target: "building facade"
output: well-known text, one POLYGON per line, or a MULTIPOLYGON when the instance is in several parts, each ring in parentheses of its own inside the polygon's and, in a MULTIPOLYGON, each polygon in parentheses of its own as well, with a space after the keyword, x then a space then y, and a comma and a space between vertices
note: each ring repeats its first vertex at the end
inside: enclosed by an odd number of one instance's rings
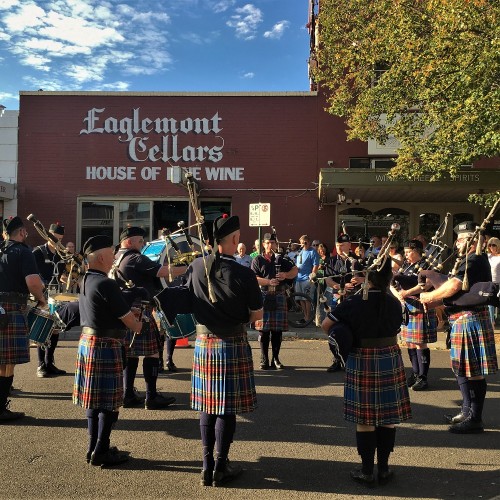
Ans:
MULTIPOLYGON (((141 225, 153 240, 164 227, 174 231, 181 220, 188 225, 194 222, 187 191, 179 179, 179 173, 191 171, 198 184, 201 207, 210 232, 212 220, 223 213, 239 214, 242 226, 242 239, 250 249, 253 241, 274 226, 280 241, 298 241, 300 235, 307 234, 332 246, 343 221, 354 238, 364 240, 372 233, 386 234, 393 221, 402 225, 400 239, 422 232, 432 236, 447 212, 452 212, 452 223, 471 217, 480 221, 484 216, 483 208, 467 203, 467 194, 481 191, 489 192, 498 188, 499 161, 493 159, 466 169, 456 179, 432 184, 425 177, 416 182, 392 181, 387 176, 394 156, 372 144, 347 140, 342 120, 325 113, 325 101, 319 92, 239 93, 24 92, 20 93, 19 131, 18 212, 22 217, 32 213, 46 225, 57 221, 66 226, 66 240, 75 240, 79 248, 89 236, 105 233, 117 243, 119 234, 126 225, 141 225), (259 203, 270 211, 269 223, 259 229, 251 216, 253 207, 259 203)), ((447 243, 453 242, 450 230, 447 243)))

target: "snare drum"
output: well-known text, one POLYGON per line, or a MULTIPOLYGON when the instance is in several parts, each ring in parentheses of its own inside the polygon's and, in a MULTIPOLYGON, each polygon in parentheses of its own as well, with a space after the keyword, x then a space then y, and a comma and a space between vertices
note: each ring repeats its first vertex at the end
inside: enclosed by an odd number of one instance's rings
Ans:
POLYGON ((41 346, 48 346, 50 343, 50 338, 56 326, 54 319, 51 314, 47 311, 42 310, 38 308, 33 308, 27 313, 27 318, 29 330, 29 339, 41 346))
POLYGON ((194 316, 191 314, 178 314, 175 319, 173 326, 169 326, 165 324, 161 325, 166 329, 166 333, 172 340, 189 337, 196 334, 196 322, 194 316))

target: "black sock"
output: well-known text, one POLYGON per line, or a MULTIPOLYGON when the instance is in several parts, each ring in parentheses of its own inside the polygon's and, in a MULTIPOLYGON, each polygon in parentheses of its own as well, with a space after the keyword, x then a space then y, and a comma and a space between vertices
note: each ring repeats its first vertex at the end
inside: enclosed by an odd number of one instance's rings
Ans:
POLYGON ((158 358, 150 357, 145 357, 143 360, 143 372, 146 385, 146 399, 154 399, 155 396, 156 398, 157 390, 156 384, 157 382, 159 361, 158 358))
POLYGON ((9 394, 11 385, 12 385, 13 376, 8 377, 4 377, 0 376, 0 412, 4 411, 7 405, 7 401, 9 394))
POLYGON ((259 333, 258 339, 260 347, 261 353, 261 363, 266 364, 270 363, 269 362, 268 354, 270 339, 270 332, 268 331, 264 331, 259 333))
POLYGON ((377 460, 378 472, 387 472, 389 467, 388 466, 388 461, 390 453, 393 451, 395 442, 396 428, 380 427, 376 427, 377 445, 377 460))
POLYGON ((95 449, 98 438, 99 424, 99 410, 95 409, 87 409, 86 414, 88 426, 89 441, 88 446, 88 452, 92 453, 95 449))
POLYGON ((369 475, 373 474, 374 464, 375 451, 377 446, 377 436, 375 431, 363 432, 356 431, 356 435, 357 449, 360 456, 362 460, 362 472, 369 475))
POLYGON ((216 445, 217 457, 215 469, 219 471, 224 470, 226 465, 231 443, 232 443, 236 425, 236 415, 217 415, 215 427, 216 445))
POLYGON ((110 437, 113 425, 117 421, 118 417, 118 411, 99 410, 98 419, 98 436, 96 444, 94 451, 97 454, 101 454, 105 453, 109 450, 110 444, 110 437))
POLYGON ((408 348, 408 353, 412 368, 414 374, 417 375, 419 374, 419 365, 417 355, 417 349, 415 348, 408 348))
POLYGON ((463 399, 462 406, 462 412, 464 415, 468 415, 470 411, 471 406, 470 391, 469 381, 467 377, 457 376, 457 380, 461 394, 463 399))
POLYGON ((58 344, 59 336, 59 334, 52 334, 51 338, 50 339, 50 344, 45 350, 45 357, 44 361, 47 366, 52 365, 54 362, 54 353, 56 348, 58 344))
POLYGON ((207 414, 206 412, 200 412, 200 429, 203 451, 203 470, 213 470, 215 465, 214 454, 214 450, 216 438, 215 433, 215 428, 217 417, 216 415, 207 414))
POLYGON ((271 340, 270 338, 272 349, 272 355, 275 360, 279 360, 279 355, 282 342, 282 331, 272 331, 271 334, 271 340))
POLYGON ((428 374, 430 362, 430 351, 429 347, 424 349, 417 349, 416 352, 419 368, 418 375, 426 380, 428 374))
POLYGON ((471 417, 473 420, 480 421, 482 418, 482 413, 484 405, 485 398, 487 390, 487 386, 486 379, 481 379, 477 380, 469 380, 469 384, 471 399, 471 417))
POLYGON ((134 384, 138 367, 139 361, 139 357, 131 357, 127 358, 127 362, 126 366, 123 371, 124 377, 124 386, 125 396, 129 396, 129 397, 134 395, 134 384))

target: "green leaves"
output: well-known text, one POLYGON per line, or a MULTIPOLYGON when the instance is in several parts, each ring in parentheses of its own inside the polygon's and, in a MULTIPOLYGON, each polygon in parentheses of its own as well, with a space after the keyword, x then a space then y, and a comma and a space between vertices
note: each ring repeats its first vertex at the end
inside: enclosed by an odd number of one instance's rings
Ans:
POLYGON ((327 92, 329 112, 345 118, 348 128, 348 138, 384 142, 391 134, 401 143, 396 167, 391 170, 391 175, 410 179, 430 172, 436 181, 448 172, 454 173, 460 165, 469 164, 481 158, 498 155, 500 151, 499 117, 500 113, 499 84, 500 80, 499 3, 482 0, 380 0, 368 2, 364 0, 322 0, 319 15, 320 43, 317 53, 319 65, 313 76, 327 92))

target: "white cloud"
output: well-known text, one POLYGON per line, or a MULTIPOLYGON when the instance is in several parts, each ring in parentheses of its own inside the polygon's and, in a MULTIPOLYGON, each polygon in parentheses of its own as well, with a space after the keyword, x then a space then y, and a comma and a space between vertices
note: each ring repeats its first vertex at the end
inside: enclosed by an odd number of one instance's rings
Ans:
POLYGON ((231 16, 231 20, 227 21, 228 26, 235 29, 236 36, 246 40, 250 40, 255 38, 258 26, 263 20, 263 15, 261 10, 251 4, 247 4, 242 7, 236 9, 236 15, 231 16))
POLYGON ((14 94, 7 92, 1 92, 0 90, 0 100, 13 99, 18 99, 18 94, 14 94))
POLYGON ((127 82, 121 81, 117 81, 111 83, 103 84, 91 90, 99 90, 118 91, 127 91, 131 85, 127 82))
MULTIPOLYGON (((18 3, 18 0, 0 0, 0 10, 6 10, 12 7, 18 3)), ((1 97, 1 93, 0 95, 1 97)))
POLYGON ((255 74, 254 72, 247 72, 242 75, 242 78, 246 79, 250 79, 254 78, 255 74))
POLYGON ((50 71, 50 67, 48 63, 51 63, 49 58, 34 54, 28 54, 20 60, 21 64, 33 67, 38 70, 45 71, 50 71))
POLYGON ((289 27, 289 22, 285 20, 284 20, 275 24, 270 31, 266 31, 263 35, 264 37, 274 39, 279 39, 283 36, 285 29, 289 27))
POLYGON ((219 13, 224 12, 233 6, 236 2, 236 0, 219 0, 221 1, 209 2, 209 5, 215 13, 219 13))
POLYGON ((4 24, 6 25, 7 31, 16 33, 17 32, 22 32, 28 28, 40 26, 43 24, 43 19, 45 16, 45 11, 30 1, 28 4, 23 5, 18 8, 16 13, 7 14, 3 19, 4 24))

